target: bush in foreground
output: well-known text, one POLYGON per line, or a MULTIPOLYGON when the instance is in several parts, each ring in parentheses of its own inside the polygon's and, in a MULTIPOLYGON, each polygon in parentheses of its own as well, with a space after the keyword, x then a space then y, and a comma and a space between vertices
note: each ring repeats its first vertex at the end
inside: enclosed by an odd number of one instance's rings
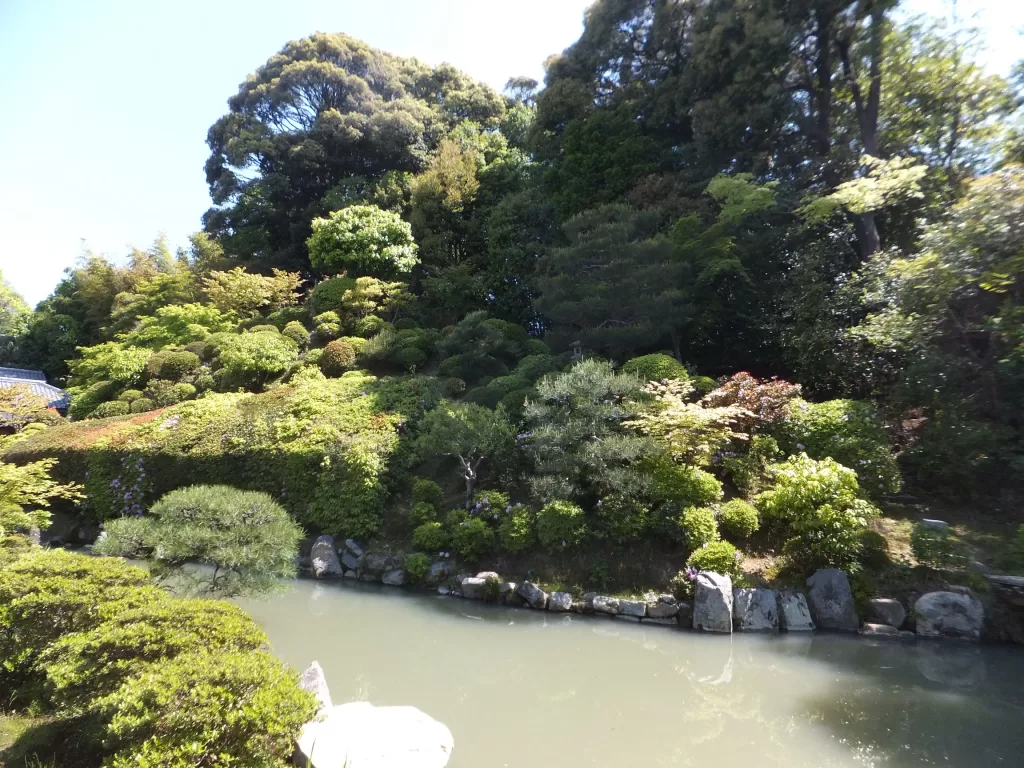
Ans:
POLYGON ((687 566, 698 571, 707 571, 727 575, 734 579, 742 577, 742 554, 731 543, 724 541, 713 541, 693 551, 687 559, 687 566))
POLYGON ((758 530, 760 526, 759 516, 756 508, 748 502, 737 498, 729 501, 722 505, 719 511, 719 525, 724 535, 728 538, 745 539, 758 530))

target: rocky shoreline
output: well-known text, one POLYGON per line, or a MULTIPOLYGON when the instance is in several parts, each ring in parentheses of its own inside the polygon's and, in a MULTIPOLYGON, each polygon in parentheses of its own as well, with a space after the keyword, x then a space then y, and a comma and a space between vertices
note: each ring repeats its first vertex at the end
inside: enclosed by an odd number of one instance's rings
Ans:
MULTIPOLYGON (((705 571, 697 575, 692 601, 678 600, 674 595, 648 593, 641 598, 629 599, 586 592, 578 599, 568 592, 547 592, 531 581, 515 582, 504 580, 496 572, 457 573, 448 559, 433 560, 420 586, 446 596, 561 613, 603 616, 642 624, 715 633, 842 631, 876 639, 912 640, 919 638, 977 641, 987 639, 1024 643, 1024 577, 991 576, 995 601, 990 611, 968 587, 955 587, 923 594, 908 608, 892 598, 873 598, 867 616, 858 615, 847 575, 836 568, 818 570, 807 579, 806 591, 734 587, 729 576, 705 571)), ((320 536, 312 545, 307 569, 317 579, 343 578, 400 587, 408 585, 403 556, 366 551, 351 538, 338 547, 331 536, 320 536)))

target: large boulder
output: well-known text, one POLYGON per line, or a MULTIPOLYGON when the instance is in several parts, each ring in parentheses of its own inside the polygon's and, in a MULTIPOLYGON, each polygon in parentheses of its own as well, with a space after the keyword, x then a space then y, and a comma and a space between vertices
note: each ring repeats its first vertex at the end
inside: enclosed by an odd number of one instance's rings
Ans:
POLYGON ((523 581, 517 588, 516 593, 521 596, 529 606, 535 609, 542 610, 547 606, 548 598, 548 594, 534 584, 528 581, 523 581))
POLYGON ((774 590, 759 588, 739 588, 734 590, 733 595, 734 600, 733 609, 734 627, 736 631, 777 631, 779 627, 779 613, 777 597, 774 590))
POLYGON ((484 600, 486 596, 487 586, 487 579, 478 577, 465 577, 461 583, 462 594, 465 599, 474 600, 484 600))
POLYGON ((903 606, 898 600, 890 598, 874 598, 869 601, 870 613, 870 617, 878 623, 889 625, 898 629, 904 623, 906 616, 906 612, 903 606))
POLYGON ((364 553, 363 548, 356 542, 350 538, 345 540, 345 547, 346 551, 350 552, 357 557, 362 557, 364 553))
POLYGON ((404 586, 406 579, 406 575, 404 569, 396 569, 385 572, 382 578, 382 583, 389 586, 404 586))
POLYGON ((678 600, 672 595, 664 594, 656 597, 652 595, 648 597, 647 601, 646 612, 647 617, 651 619, 675 619, 679 611, 678 600))
POLYGON ((432 562, 429 569, 425 580, 427 584, 439 584, 443 581, 451 576, 452 572, 452 567, 450 561, 446 560, 437 560, 432 562))
POLYGON ((847 575, 841 570, 833 568, 817 570, 807 581, 809 589, 808 598, 811 614, 819 628, 828 630, 856 632, 859 628, 860 623, 855 609, 853 596, 847 575))
POLYGON ((711 632, 732 633, 733 594, 731 578, 727 575, 703 571, 697 575, 695 587, 693 614, 693 629, 711 632))
POLYGON ((800 592, 783 591, 778 596, 780 628, 787 631, 814 631, 815 627, 805 596, 800 592))
POLYGON ((627 616, 637 618, 643 618, 646 614, 646 601, 619 599, 618 604, 618 615, 627 616))
POLYGON ((314 694, 318 702, 318 713, 323 713, 332 708, 332 703, 324 672, 318 662, 314 660, 303 672, 300 677, 299 684, 301 688, 314 694))
POLYGON ((916 601, 914 607, 917 634, 924 637, 951 638, 974 640, 980 639, 984 623, 984 609, 980 601, 968 591, 938 591, 925 594, 916 601))
POLYGON ((360 578, 367 580, 380 580, 386 572, 399 568, 402 564, 400 559, 385 553, 374 553, 370 552, 363 555, 361 564, 359 570, 360 578))
POLYGON ((1024 644, 1024 577, 1004 575, 992 575, 987 577, 991 585, 993 594, 995 599, 991 608, 990 622, 985 635, 995 640, 1024 644))
POLYGON ((616 615, 619 611, 619 599, 612 597, 600 595, 595 595, 592 599, 591 603, 594 612, 610 615, 616 615))
POLYGON ((446 726, 412 706, 376 707, 367 702, 353 702, 334 707, 326 712, 323 719, 305 725, 298 741, 298 765, 308 768, 445 768, 455 747, 452 734, 446 726))
POLYGON ((317 579, 341 577, 344 572, 336 550, 335 543, 332 537, 328 535, 322 535, 315 540, 312 546, 310 558, 313 575, 317 579))
POLYGON ((358 556, 347 550, 341 555, 341 562, 345 569, 351 571, 357 571, 360 567, 362 563, 362 557, 358 556))
POLYGON ((570 610, 572 606, 572 597, 571 593, 563 592, 552 592, 549 597, 547 607, 550 612, 566 612, 570 610))

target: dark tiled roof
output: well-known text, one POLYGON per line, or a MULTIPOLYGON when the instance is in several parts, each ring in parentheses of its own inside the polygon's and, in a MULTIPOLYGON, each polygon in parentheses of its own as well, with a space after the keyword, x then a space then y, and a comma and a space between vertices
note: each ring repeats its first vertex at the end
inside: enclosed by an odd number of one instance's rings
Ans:
POLYGON ((0 388, 19 386, 25 387, 34 394, 47 398, 47 403, 50 408, 66 409, 70 403, 70 397, 61 389, 46 383, 45 376, 41 371, 0 367, 0 388))

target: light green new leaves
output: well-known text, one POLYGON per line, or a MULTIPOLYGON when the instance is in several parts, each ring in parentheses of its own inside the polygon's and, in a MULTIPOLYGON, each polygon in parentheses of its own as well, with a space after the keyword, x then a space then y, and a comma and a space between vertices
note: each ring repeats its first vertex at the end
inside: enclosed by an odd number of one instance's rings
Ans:
POLYGON ((408 272, 418 263, 417 247, 413 239, 410 226, 396 214, 371 205, 355 205, 333 212, 326 218, 313 219, 312 225, 313 233, 307 241, 311 264, 318 268, 347 268, 360 273, 378 276, 408 272))
POLYGON ((795 211, 808 223, 813 224, 825 222, 839 211, 846 211, 857 216, 879 210, 908 200, 923 198, 920 183, 927 173, 927 167, 912 160, 898 157, 886 160, 866 155, 861 158, 861 165, 865 170, 864 175, 841 184, 831 194, 811 199, 795 211))

